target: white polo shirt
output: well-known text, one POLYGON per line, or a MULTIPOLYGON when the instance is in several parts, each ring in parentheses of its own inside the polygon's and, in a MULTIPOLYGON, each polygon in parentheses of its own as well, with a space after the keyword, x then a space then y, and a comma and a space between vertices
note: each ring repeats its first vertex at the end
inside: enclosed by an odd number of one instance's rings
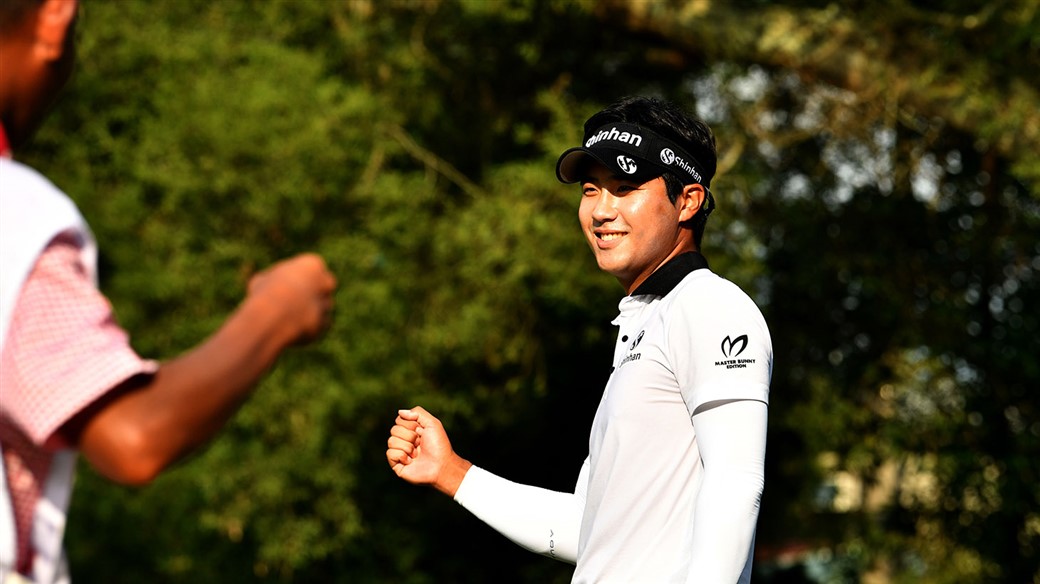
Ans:
POLYGON ((704 471, 691 417, 699 406, 717 400, 755 400, 767 403, 773 353, 767 325, 757 306, 739 287, 711 272, 698 254, 684 254, 658 270, 638 289, 619 303, 620 314, 613 322, 619 329, 611 374, 595 417, 590 438, 589 473, 574 582, 683 582, 689 569, 696 502, 704 471))

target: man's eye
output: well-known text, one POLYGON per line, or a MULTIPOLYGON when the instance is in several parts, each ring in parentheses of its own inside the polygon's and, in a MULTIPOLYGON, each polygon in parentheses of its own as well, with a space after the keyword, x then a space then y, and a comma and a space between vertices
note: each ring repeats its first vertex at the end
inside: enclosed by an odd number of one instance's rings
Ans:
POLYGON ((588 185, 583 187, 583 194, 586 196, 592 196, 598 194, 598 189, 590 185, 588 185))

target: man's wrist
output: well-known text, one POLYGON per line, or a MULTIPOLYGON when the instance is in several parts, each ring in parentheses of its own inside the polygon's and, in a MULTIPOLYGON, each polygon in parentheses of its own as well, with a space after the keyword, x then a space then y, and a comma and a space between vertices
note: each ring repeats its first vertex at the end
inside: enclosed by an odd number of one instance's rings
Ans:
POLYGON ((300 334, 297 325, 287 318, 282 306, 274 296, 260 294, 251 294, 246 297, 238 309, 239 316, 246 322, 258 327, 260 335, 274 345, 274 350, 279 351, 294 343, 300 334))
POLYGON ((434 485, 435 488, 450 497, 454 498, 462 482, 472 465, 469 461, 462 458, 454 454, 442 468, 434 485))

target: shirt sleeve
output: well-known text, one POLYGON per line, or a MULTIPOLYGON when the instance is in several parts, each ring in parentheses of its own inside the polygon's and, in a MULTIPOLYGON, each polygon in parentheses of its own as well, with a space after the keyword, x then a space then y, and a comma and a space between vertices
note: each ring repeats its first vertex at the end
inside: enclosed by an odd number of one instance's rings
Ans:
POLYGON ((159 366, 156 362, 142 359, 130 346, 128 335, 115 321, 111 305, 93 284, 83 263, 76 238, 60 234, 44 250, 23 286, 17 301, 0 360, 0 413, 15 424, 36 444, 57 447, 65 446, 51 442, 56 431, 85 407, 133 376, 154 373, 159 366))
POLYGON ((768 403, 773 355, 770 335, 764 318, 752 299, 733 283, 717 277, 679 297, 668 327, 668 357, 690 413, 695 412, 705 403, 721 400, 756 400, 768 403))
POLYGON ((455 495, 456 501, 495 530, 527 550, 568 563, 575 563, 589 471, 589 462, 586 458, 579 474, 574 493, 559 492, 513 482, 493 474, 476 466, 470 468, 455 495))

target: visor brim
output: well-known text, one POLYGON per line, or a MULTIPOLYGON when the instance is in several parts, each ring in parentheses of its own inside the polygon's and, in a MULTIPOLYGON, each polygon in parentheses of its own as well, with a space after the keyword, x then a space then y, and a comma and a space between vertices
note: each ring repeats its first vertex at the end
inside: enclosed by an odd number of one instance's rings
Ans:
POLYGON ((638 182, 644 182, 662 175, 669 170, 644 159, 634 159, 626 151, 603 148, 574 147, 564 152, 558 160, 556 170, 558 180, 565 184, 572 184, 581 181, 589 163, 594 162, 598 163, 610 170, 616 176, 638 182), (627 158, 630 163, 635 163, 636 171, 624 168, 617 162, 621 158, 627 158))

